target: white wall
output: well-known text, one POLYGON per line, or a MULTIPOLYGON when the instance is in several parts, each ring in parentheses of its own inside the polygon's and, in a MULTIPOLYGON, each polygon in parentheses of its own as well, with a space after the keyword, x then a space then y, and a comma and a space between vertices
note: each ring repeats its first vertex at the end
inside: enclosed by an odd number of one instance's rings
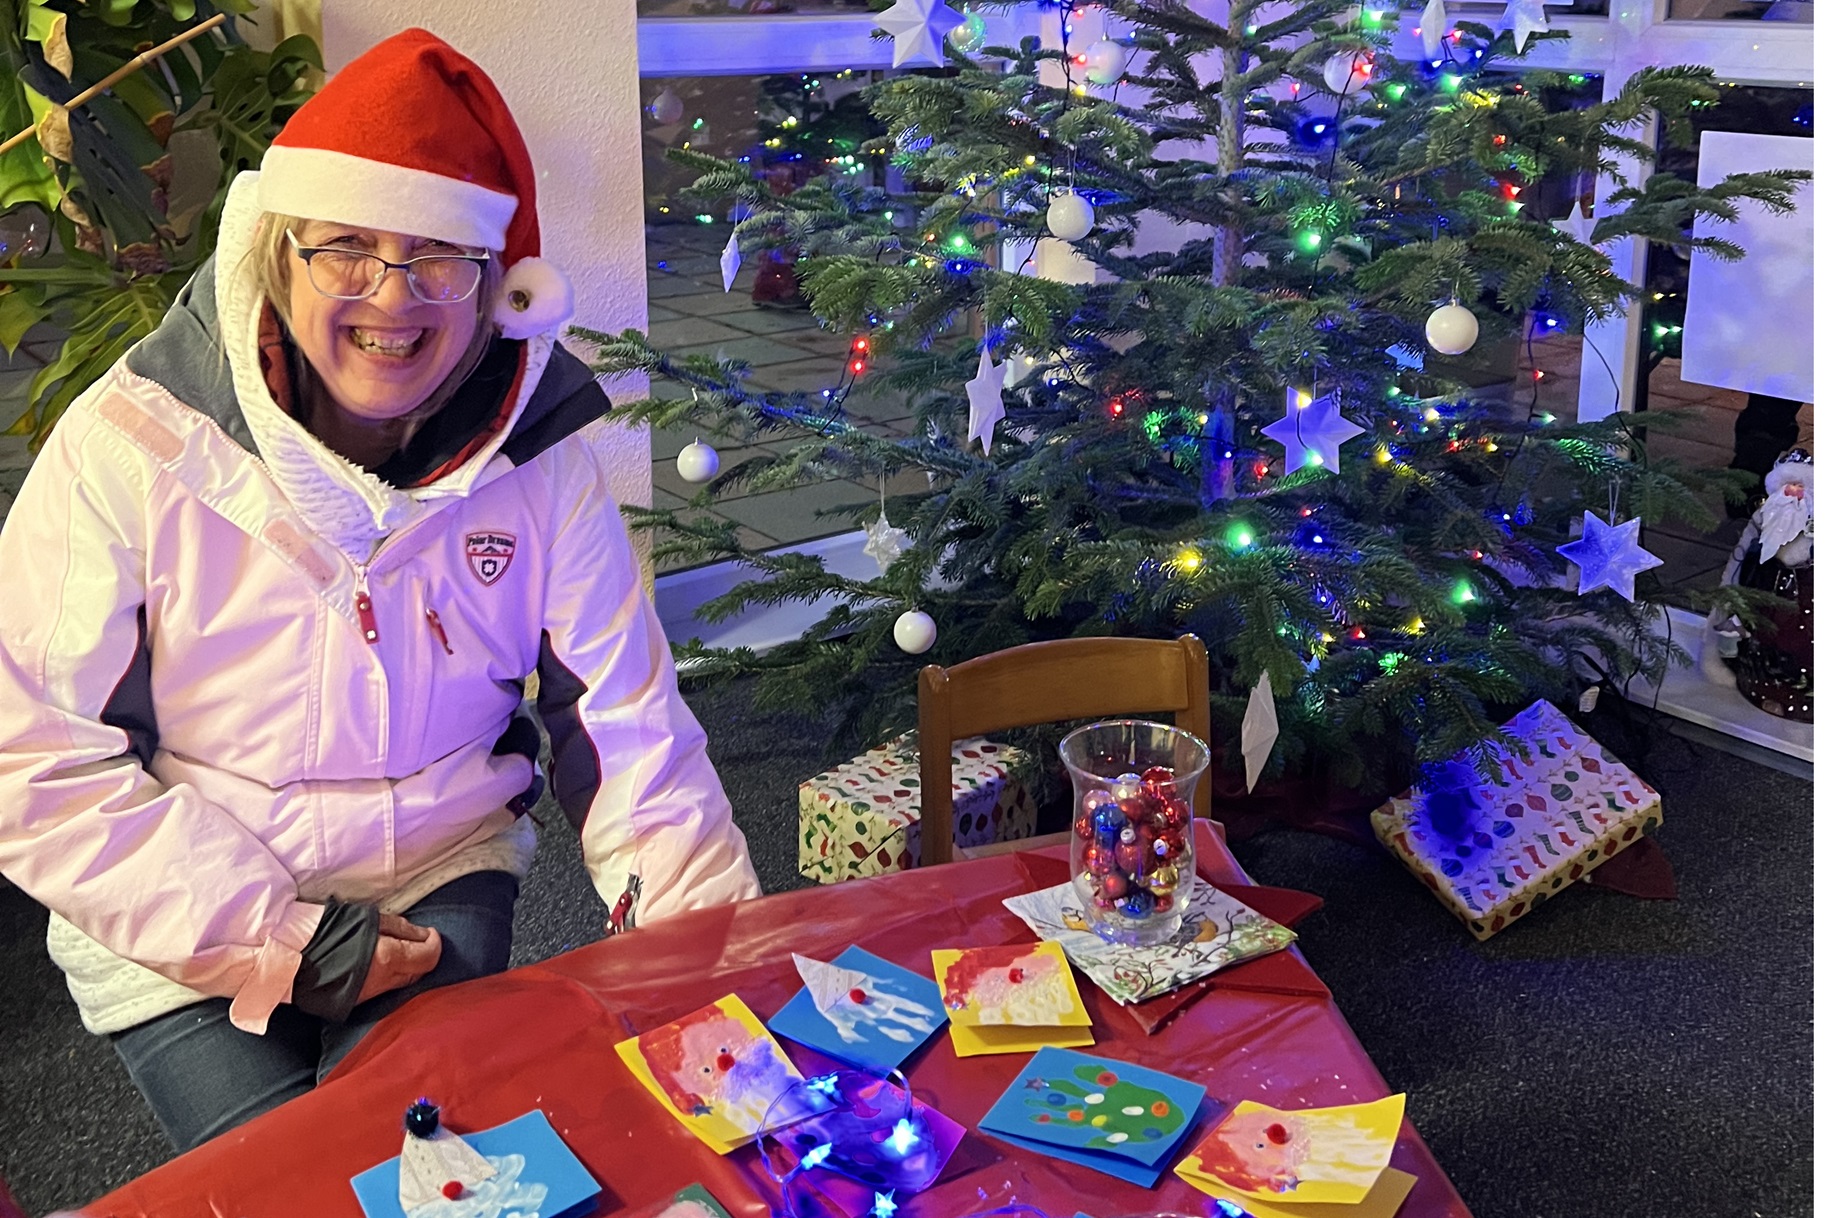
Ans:
MULTIPOLYGON (((576 288, 576 324, 608 332, 647 325, 647 309, 634 4, 625 2, 585 3, 525 0, 510 6, 471 0, 322 0, 323 50, 331 73, 383 38, 414 25, 431 30, 480 64, 496 83, 523 131, 536 171, 543 255, 563 268, 576 288)), ((612 488, 620 503, 651 504, 651 445, 644 430, 616 432, 610 441, 617 459, 612 488)), ((645 392, 645 381, 610 386, 618 400, 645 392)), ((646 552, 648 538, 637 534, 636 545, 646 552)))

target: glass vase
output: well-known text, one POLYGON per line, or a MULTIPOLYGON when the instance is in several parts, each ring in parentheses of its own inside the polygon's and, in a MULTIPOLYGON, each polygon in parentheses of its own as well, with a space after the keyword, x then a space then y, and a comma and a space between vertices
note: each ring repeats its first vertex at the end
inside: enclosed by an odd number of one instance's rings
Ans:
POLYGON ((1149 947, 1167 940, 1180 929, 1196 877, 1191 805, 1194 790, 1209 764, 1209 748, 1195 736, 1172 726, 1142 720, 1122 719, 1093 723, 1075 729, 1060 742, 1060 754, 1074 787, 1074 822, 1070 855, 1071 876, 1091 930, 1109 942, 1149 947))

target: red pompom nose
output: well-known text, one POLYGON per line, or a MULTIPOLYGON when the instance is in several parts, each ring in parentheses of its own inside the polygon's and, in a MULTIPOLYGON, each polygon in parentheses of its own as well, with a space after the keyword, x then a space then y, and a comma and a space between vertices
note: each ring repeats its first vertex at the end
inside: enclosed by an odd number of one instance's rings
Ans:
POLYGON ((1289 1133, 1281 1123, 1276 1123, 1268 1126, 1264 1132, 1270 1142, 1279 1145, 1286 1144, 1289 1140, 1289 1133))
POLYGON ((1018 967, 1013 967, 1008 970, 1008 978, 1011 983, 1019 983, 1023 980, 1024 974, 1022 969, 1018 967))
POLYGON ((848 996, 852 1002, 859 1004, 865 1003, 868 997, 865 991, 859 987, 850 990, 848 996))
POLYGON ((727 1072, 732 1069, 736 1063, 736 1059, 729 1052, 723 1052, 718 1055, 716 1062, 717 1068, 721 1071, 727 1072))
POLYGON ((456 1180, 450 1180, 443 1185, 441 1192, 446 1199, 456 1200, 463 1194, 464 1190, 462 1183, 456 1180))

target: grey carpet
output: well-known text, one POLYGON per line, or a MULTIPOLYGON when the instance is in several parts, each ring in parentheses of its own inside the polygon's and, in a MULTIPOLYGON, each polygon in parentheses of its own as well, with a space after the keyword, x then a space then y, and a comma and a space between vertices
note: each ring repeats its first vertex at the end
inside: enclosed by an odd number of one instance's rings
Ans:
MULTIPOLYGON (((1411 1116, 1479 1218, 1650 1218, 1678 1214, 1797 1218, 1812 1209, 1812 785, 1664 735, 1633 761, 1666 795, 1669 824, 1660 833, 1683 889, 1679 902, 1645 902, 1578 884, 1487 943, 1478 944, 1387 856, 1309 834, 1271 833, 1238 845, 1237 855, 1259 880, 1322 893, 1329 905, 1300 928, 1302 945, 1391 1086, 1409 1092, 1411 1116)), ((170 1152, 106 1043, 83 1032, 57 972, 42 954, 43 910, 0 883, 0 1172, 30 1213, 82 1202, 160 1163, 170 1152)), ((741 687, 691 696, 769 892, 796 886, 797 782, 826 764, 823 725, 753 712, 741 687)), ((539 854, 516 915, 516 964, 597 939, 603 918, 561 814, 546 806, 539 854)))

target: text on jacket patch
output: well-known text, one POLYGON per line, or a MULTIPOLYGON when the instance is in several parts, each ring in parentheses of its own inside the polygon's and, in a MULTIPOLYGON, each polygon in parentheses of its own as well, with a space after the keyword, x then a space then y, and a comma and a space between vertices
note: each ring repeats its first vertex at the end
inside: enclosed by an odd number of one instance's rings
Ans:
POLYGON ((498 581, 510 565, 516 546, 516 538, 510 534, 488 531, 468 533, 465 540, 466 553, 469 569, 485 587, 498 581))

